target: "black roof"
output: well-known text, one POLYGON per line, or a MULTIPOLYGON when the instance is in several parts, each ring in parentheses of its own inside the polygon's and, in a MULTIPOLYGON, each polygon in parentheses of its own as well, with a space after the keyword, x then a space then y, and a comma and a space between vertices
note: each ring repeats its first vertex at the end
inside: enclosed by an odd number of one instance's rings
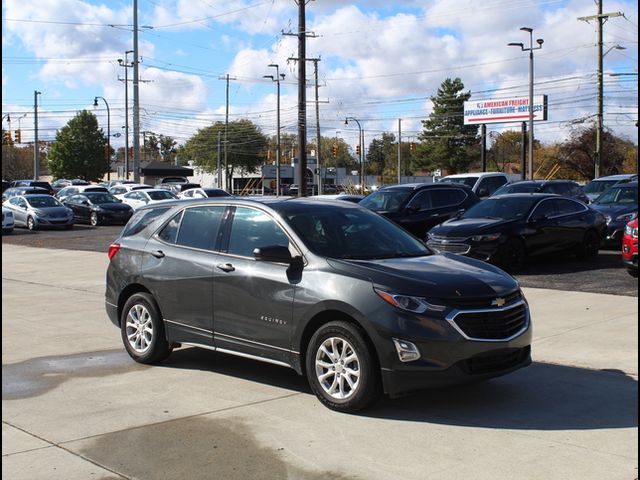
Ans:
POLYGON ((141 173, 146 176, 183 176, 181 177, 193 176, 193 169, 185 167, 173 165, 167 163, 156 161, 151 162, 141 169, 141 173))

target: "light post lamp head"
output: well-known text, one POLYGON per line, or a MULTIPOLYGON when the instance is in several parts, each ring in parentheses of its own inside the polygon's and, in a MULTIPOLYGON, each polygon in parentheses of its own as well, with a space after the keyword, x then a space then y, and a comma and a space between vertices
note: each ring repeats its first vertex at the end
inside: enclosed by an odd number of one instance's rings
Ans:
POLYGON ((98 97, 96 97, 94 98, 94 102, 93 106, 95 107, 98 107, 98 97))
POLYGON ((521 27, 520 29, 521 31, 525 31, 529 33, 532 33, 533 29, 529 27, 521 27))
POLYGON ((275 80, 273 76, 271 75, 263 75, 263 78, 267 79, 271 79, 273 81, 275 80))
POLYGON ((536 41, 540 47, 541 47, 544 42, 544 40, 542 39, 537 39, 536 41))
POLYGON ((519 47, 522 49, 524 49, 524 44, 522 43, 516 43, 512 42, 508 44, 508 46, 512 46, 519 47))
POLYGON ((348 119, 345 119, 345 123, 343 124, 348 125, 349 124, 348 119))

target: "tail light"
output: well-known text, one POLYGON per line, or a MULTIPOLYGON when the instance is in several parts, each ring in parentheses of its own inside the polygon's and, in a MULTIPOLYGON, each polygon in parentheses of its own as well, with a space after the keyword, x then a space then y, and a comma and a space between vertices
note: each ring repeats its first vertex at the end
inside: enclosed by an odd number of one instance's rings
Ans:
POLYGON ((112 260, 119 250, 120 250, 121 246, 119 243, 113 243, 109 246, 108 253, 109 260, 112 260))

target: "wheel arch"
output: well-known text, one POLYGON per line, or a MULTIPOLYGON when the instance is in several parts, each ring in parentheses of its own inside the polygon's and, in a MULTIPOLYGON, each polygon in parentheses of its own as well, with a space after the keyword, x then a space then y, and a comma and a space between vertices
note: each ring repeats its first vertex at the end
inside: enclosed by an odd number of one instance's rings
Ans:
MULTIPOLYGON (((125 304, 129 298, 133 295, 137 293, 146 293, 153 296, 149 289, 140 284, 134 283, 136 284, 131 284, 124 288, 121 292, 118 299, 117 311, 118 325, 121 325, 122 312, 125 304)), ((155 302, 159 312, 160 310, 159 305, 155 302)))

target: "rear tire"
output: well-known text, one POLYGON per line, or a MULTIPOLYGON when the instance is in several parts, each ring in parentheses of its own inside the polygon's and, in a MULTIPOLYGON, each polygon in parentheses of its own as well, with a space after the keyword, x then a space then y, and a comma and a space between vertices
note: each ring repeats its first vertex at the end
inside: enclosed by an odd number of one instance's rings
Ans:
POLYGON ((598 257, 600 243, 600 239, 595 231, 590 230, 585 233, 580 250, 578 254, 578 257, 583 260, 594 260, 598 257))
POLYGON ((28 216, 27 221, 27 226, 28 230, 32 231, 36 229, 37 228, 36 225, 34 218, 32 216, 28 216))
POLYGON ((343 321, 335 321, 321 326, 312 336, 307 349, 305 362, 307 379, 313 392, 324 405, 333 410, 346 413, 352 413, 365 408, 375 402, 379 397, 381 392, 379 370, 373 353, 368 346, 364 338, 364 333, 356 326, 343 321))
POLYGON ((129 298, 125 304, 121 316, 121 335, 127 353, 137 362, 145 364, 156 364, 166 359, 173 350, 167 340, 163 320, 153 296, 147 293, 136 293, 129 298))
POLYGON ((510 238, 503 247, 502 260, 502 265, 504 269, 510 272, 518 272, 524 268, 526 260, 526 248, 523 242, 517 238, 510 238))

